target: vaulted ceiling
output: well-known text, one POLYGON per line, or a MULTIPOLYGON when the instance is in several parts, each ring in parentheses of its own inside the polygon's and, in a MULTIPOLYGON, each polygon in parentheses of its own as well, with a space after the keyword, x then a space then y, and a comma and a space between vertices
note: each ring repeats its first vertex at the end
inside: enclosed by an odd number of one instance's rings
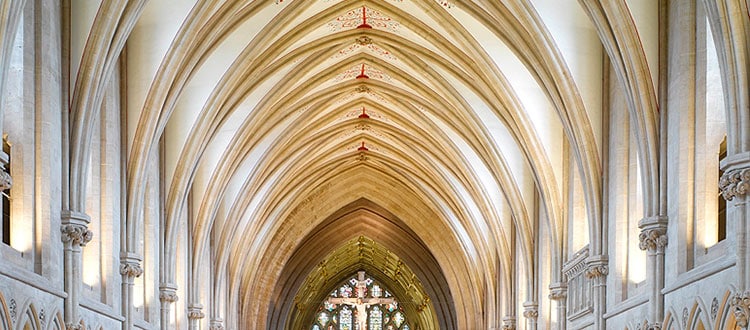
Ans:
MULTIPOLYGON (((161 140, 166 212, 165 262, 173 264, 179 231, 190 217, 194 273, 209 265, 216 279, 227 278, 244 317, 288 326, 285 316, 294 315, 292 300, 299 292, 279 293, 278 282, 294 288, 320 287, 318 293, 361 267, 379 273, 391 287, 400 285, 397 279, 388 280, 389 254, 408 265, 426 292, 453 301, 434 310, 434 322, 456 323, 458 328, 472 328, 473 315, 487 307, 484 296, 512 278, 515 247, 532 270, 538 208, 542 210, 553 247, 552 262, 558 262, 565 237, 562 192, 571 172, 589 210, 599 205, 603 49, 592 21, 578 2, 560 3, 556 0, 513 1, 353 0, 279 0, 275 1, 150 1, 144 5, 125 47, 127 125, 130 156, 128 163, 130 207, 135 206, 161 140), (369 262, 353 256, 358 240, 365 240, 373 255, 369 262), (317 264, 336 261, 327 276, 315 275, 317 264), (210 246, 212 258, 202 257, 210 246)), ((72 29, 90 29, 98 3, 81 4, 72 29)), ((656 50, 651 35, 642 35, 646 58, 653 61, 656 50)), ((86 40, 71 40, 72 56, 81 56, 86 40)), ((648 1, 628 1, 637 10, 653 8, 648 1)), ((634 24, 654 24, 648 17, 634 24)), ((196 288, 203 278, 193 278, 196 288)), ((171 268, 164 276, 176 276, 171 268)))

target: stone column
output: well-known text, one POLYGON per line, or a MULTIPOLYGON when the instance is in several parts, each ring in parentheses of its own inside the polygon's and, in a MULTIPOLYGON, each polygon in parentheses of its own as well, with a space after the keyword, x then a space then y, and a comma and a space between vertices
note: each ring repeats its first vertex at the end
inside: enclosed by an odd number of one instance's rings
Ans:
POLYGON ((205 315, 202 311, 203 307, 201 304, 192 304, 188 307, 188 311, 187 315, 189 323, 189 330, 199 330, 199 321, 205 317, 205 315))
POLYGON ((526 330, 537 330, 538 307, 538 303, 534 301, 528 301, 523 304, 524 310, 523 315, 526 319, 526 330))
POLYGON ((651 328, 660 329, 664 313, 664 297, 662 293, 664 286, 664 276, 665 272, 664 261, 665 251, 668 241, 666 233, 667 229, 667 222, 665 217, 657 216, 642 219, 639 223, 641 230, 639 237, 639 247, 641 250, 648 251, 648 264, 647 271, 650 284, 649 315, 647 329, 651 328))
POLYGON ((67 297, 65 300, 64 313, 66 329, 78 330, 82 329, 79 322, 79 303, 81 294, 82 270, 81 247, 85 246, 93 237, 93 233, 86 226, 91 220, 86 214, 72 211, 63 211, 61 214, 61 238, 64 249, 64 270, 65 272, 64 287, 67 297))
POLYGON ((210 321, 210 325, 209 330, 224 330, 223 321, 222 319, 215 319, 215 318, 210 321))
POLYGON ((591 296, 593 301, 593 316, 594 320, 593 327, 595 329, 605 329, 604 315, 606 304, 606 278, 609 272, 608 265, 608 260, 607 256, 597 255, 588 258, 587 263, 587 269, 585 275, 588 279, 592 281, 592 292, 591 296))
POLYGON ((748 256, 747 241, 750 236, 748 222, 750 218, 750 212, 748 202, 748 192, 750 192, 750 153, 743 153, 726 160, 722 165, 725 174, 720 178, 719 186, 723 196, 727 201, 727 221, 734 223, 736 234, 737 267, 739 280, 738 291, 730 301, 730 306, 735 316, 738 326, 747 329, 750 317, 750 254, 748 256))
POLYGON ((516 320, 515 316, 505 316, 507 317, 503 317, 503 322, 502 329, 505 330, 515 330, 516 328, 516 320))
POLYGON ((160 308, 161 316, 160 314, 161 325, 160 329, 164 330, 168 330, 169 328, 171 305, 178 300, 177 290, 177 286, 175 284, 167 283, 162 283, 160 286, 160 292, 159 296, 160 302, 160 308))
POLYGON ((550 292, 548 296, 550 300, 555 301, 557 305, 557 330, 566 330, 567 312, 566 308, 567 306, 567 283, 560 282, 558 283, 554 283, 549 286, 550 292))
POLYGON ((142 267, 140 265, 142 259, 139 255, 130 253, 123 253, 121 256, 120 273, 122 276, 122 307, 125 320, 123 323, 123 329, 126 330, 134 329, 134 322, 133 318, 134 314, 134 306, 133 302, 134 292, 134 279, 142 275, 143 271, 142 267))

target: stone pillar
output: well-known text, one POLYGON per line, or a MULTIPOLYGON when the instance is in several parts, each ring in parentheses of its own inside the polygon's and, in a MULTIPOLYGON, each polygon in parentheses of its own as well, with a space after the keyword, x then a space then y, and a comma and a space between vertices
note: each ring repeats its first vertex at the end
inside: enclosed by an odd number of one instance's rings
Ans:
POLYGON ((64 249, 64 288, 67 295, 64 308, 64 314, 66 329, 80 330, 79 315, 79 303, 81 294, 82 270, 81 247, 85 246, 93 237, 93 233, 86 227, 91 220, 86 214, 72 211, 63 211, 61 214, 61 238, 64 249))
POLYGON ((650 285, 649 312, 647 329, 653 328, 660 329, 664 313, 664 298, 662 292, 664 285, 664 278, 665 270, 664 263, 665 249, 668 241, 666 233, 667 229, 667 221, 665 217, 659 216, 643 218, 639 223, 641 230, 639 237, 639 248, 648 252, 648 258, 647 272, 650 285))
POLYGON ((200 304, 192 304, 188 307, 188 311, 187 315, 189 323, 189 330, 199 330, 199 324, 200 320, 204 318, 205 314, 202 312, 203 306, 200 304))
POLYGON ((556 302, 557 306, 557 330, 566 330, 567 314, 567 309, 566 311, 567 303, 567 283, 560 282, 558 283, 554 283, 549 286, 550 292, 548 296, 549 299, 556 302))
POLYGON ((502 329, 505 330, 515 330, 516 328, 516 320, 515 316, 505 316, 507 317, 503 317, 503 322, 502 329))
POLYGON ((209 330, 224 330, 223 321, 222 319, 217 319, 215 318, 210 321, 210 323, 209 330))
POLYGON ((738 291, 730 301, 730 306, 735 316, 738 326, 747 329, 750 316, 750 256, 748 252, 747 241, 750 236, 748 222, 750 218, 750 207, 748 203, 748 192, 750 192, 750 153, 744 153, 733 156, 722 163, 724 173, 720 179, 719 186, 723 196, 727 202, 727 222, 734 223, 736 234, 736 244, 738 279, 738 291))
POLYGON ((523 315, 526 319, 526 330, 537 330, 537 321, 539 313, 538 312, 538 303, 534 301, 528 301, 523 304, 524 310, 523 315))
POLYGON ((604 314, 606 310, 606 278, 609 272, 608 265, 608 257, 601 255, 594 256, 590 256, 587 260, 587 269, 585 275, 588 279, 592 281, 592 292, 591 296, 593 301, 593 317, 594 321, 593 325, 593 329, 605 329, 604 314))
POLYGON ((123 315, 125 319, 123 323, 123 329, 126 330, 134 329, 134 322, 133 318, 134 314, 134 305, 133 301, 134 293, 134 279, 142 275, 143 271, 142 267, 140 265, 142 259, 139 255, 131 253, 123 253, 121 256, 120 273, 122 276, 122 301, 123 315))
POLYGON ((160 308, 161 316, 160 314, 161 328, 159 329, 165 330, 169 330, 169 323, 171 319, 170 315, 171 307, 172 303, 178 301, 177 288, 176 284, 166 283, 162 283, 160 286, 160 292, 159 296, 160 302, 160 308))

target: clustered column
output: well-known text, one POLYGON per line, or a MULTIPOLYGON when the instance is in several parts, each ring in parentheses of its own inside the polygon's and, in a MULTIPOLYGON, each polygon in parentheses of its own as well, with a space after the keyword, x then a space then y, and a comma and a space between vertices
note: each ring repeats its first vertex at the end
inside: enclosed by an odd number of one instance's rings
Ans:
POLYGON ((121 256, 120 273, 122 276, 122 282, 123 312, 125 319, 122 328, 128 330, 133 328, 134 322, 133 318, 134 314, 134 306, 133 302, 134 292, 134 279, 142 275, 143 270, 140 264, 141 262, 141 257, 135 254, 129 253, 125 253, 121 256))
POLYGON ((664 299, 662 291, 664 284, 664 275, 665 271, 664 262, 665 251, 668 241, 666 233, 666 219, 662 217, 650 217, 640 221, 639 226, 642 230, 639 236, 639 248, 648 252, 648 269, 651 286, 650 295, 649 323, 646 329, 660 329, 664 310, 664 299))
POLYGON ((161 329, 165 330, 169 329, 171 305, 177 301, 178 301, 177 288, 175 284, 168 283, 164 283, 160 285, 160 292, 159 297, 160 301, 161 323, 161 329))
POLYGON ((727 164, 724 175, 720 179, 719 185, 723 196, 728 201, 728 220, 735 221, 736 228, 737 260, 737 267, 739 274, 738 293, 736 293, 730 301, 730 305, 735 317, 738 326, 747 329, 750 317, 750 290, 748 290, 750 283, 750 257, 747 252, 747 240, 750 235, 747 222, 750 217, 748 210, 748 191, 750 191, 750 160, 746 157, 741 161, 727 164))
POLYGON ((516 320, 514 316, 507 316, 503 318, 503 322, 502 329, 505 330, 515 330, 516 328, 516 320))
POLYGON ((609 272, 608 265, 608 260, 606 256, 596 255, 598 256, 591 256, 587 261, 587 268, 585 276, 592 281, 593 290, 592 294, 594 313, 594 329, 604 329, 604 309, 606 302, 606 278, 609 272))
POLYGON ((554 283, 549 286, 550 292, 548 296, 549 299, 556 302, 557 306, 557 318, 558 330, 565 330, 566 326, 567 310, 567 283, 559 282, 561 283, 554 283))
POLYGON ((64 287, 67 297, 65 300, 65 317, 66 329, 73 330, 80 330, 81 326, 79 322, 79 303, 81 294, 82 270, 81 247, 85 246, 93 237, 93 233, 86 227, 91 220, 86 214, 70 211, 63 211, 61 217, 61 238, 64 249, 64 268, 65 272, 64 281, 64 287))
POLYGON ((200 304, 192 304, 188 307, 188 311, 187 315, 189 323, 189 329, 194 330, 199 330, 199 321, 205 317, 205 315, 202 310, 203 306, 200 304))
POLYGON ((526 329, 531 330, 535 330, 537 327, 537 319, 539 314, 538 311, 538 303, 534 301, 530 301, 523 304, 524 308, 523 316, 526 318, 526 322, 527 326, 526 329))

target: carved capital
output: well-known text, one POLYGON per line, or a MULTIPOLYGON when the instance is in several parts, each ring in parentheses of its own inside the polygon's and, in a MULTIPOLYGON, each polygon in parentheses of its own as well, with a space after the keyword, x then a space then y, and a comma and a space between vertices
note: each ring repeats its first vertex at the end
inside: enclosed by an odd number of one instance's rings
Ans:
POLYGON ((590 279, 598 278, 601 277, 605 277, 607 276, 609 272, 608 265, 604 264, 589 264, 588 267, 586 271, 586 275, 585 276, 590 279))
POLYGON ((191 305, 188 307, 188 311, 187 315, 188 319, 193 320, 204 319, 205 315, 202 311, 203 306, 198 304, 199 305, 191 305))
POLYGON ((532 319, 535 320, 537 319, 539 315, 538 310, 538 303, 534 301, 528 301, 523 304, 524 309, 523 316, 528 319, 532 319))
POLYGON ((750 291, 746 291, 743 293, 738 293, 734 295, 730 301, 730 307, 735 317, 737 325, 743 328, 748 327, 748 320, 750 317, 750 291))
POLYGON ((11 175, 5 170, 0 170, 0 191, 3 191, 12 188, 13 182, 11 175))
POLYGON ((550 292, 547 297, 551 300, 565 300, 567 297, 567 284, 565 283, 556 283, 549 286, 550 292))
POLYGON ((364 35, 357 37, 355 40, 356 43, 362 46, 364 46, 372 44, 373 42, 371 38, 365 35, 364 35))
POLYGON ((141 276, 143 272, 142 268, 139 261, 128 260, 121 263, 120 266, 120 274, 128 277, 133 278, 141 276))
POLYGON ((640 329, 643 330, 661 330, 661 324, 657 323, 653 323, 645 322, 641 327, 640 329))
POLYGON ((80 224, 66 224, 61 226, 61 239, 63 243, 71 243, 72 245, 85 246, 93 237, 93 232, 89 230, 86 225, 80 224))
POLYGON ((663 230, 659 229, 651 229, 647 230, 644 230, 640 233, 639 238, 639 247, 641 250, 656 251, 664 251, 664 249, 667 245, 668 241, 667 236, 663 230))
POLYGON ((724 198, 728 201, 730 201, 736 197, 745 196, 750 188, 750 168, 741 168, 729 171, 723 174, 719 182, 719 187, 724 198))
POLYGON ((505 330, 515 330, 516 328, 516 321, 515 317, 511 316, 508 316, 503 318, 503 322, 502 329, 505 330))
POLYGON ((175 291, 171 291, 161 290, 159 296, 160 301, 163 302, 169 303, 173 303, 179 300, 179 298, 176 292, 175 291))
POLYGON ((65 329, 68 330, 84 330, 83 326, 81 324, 71 323, 66 323, 65 325, 65 329))
POLYGON ((212 319, 210 322, 209 330, 224 330, 223 321, 224 320, 218 319, 212 319))

